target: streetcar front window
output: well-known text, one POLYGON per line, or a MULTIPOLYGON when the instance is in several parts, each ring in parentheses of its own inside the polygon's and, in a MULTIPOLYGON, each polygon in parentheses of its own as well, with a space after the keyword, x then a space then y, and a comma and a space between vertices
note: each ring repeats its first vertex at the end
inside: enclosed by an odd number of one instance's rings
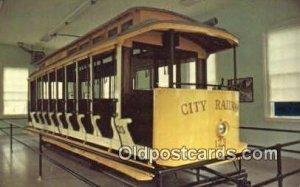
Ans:
MULTIPOLYGON (((169 85, 169 73, 168 66, 163 66, 158 68, 158 87, 168 87, 169 85)), ((176 83, 176 65, 173 65, 173 79, 176 83)))
POLYGON ((177 49, 175 51, 175 64, 170 65, 170 57, 165 48, 161 46, 149 45, 148 44, 134 43, 137 45, 132 48, 131 65, 131 69, 133 85, 133 90, 150 90, 154 88, 185 88, 196 89, 196 68, 197 54, 193 52, 177 49), (170 76, 173 78, 170 81, 170 76))
MULTIPOLYGON (((181 72, 182 70, 181 77, 181 81, 182 83, 195 84, 196 82, 196 66, 195 59, 189 59, 184 62, 181 63, 181 72)), ((194 89, 197 87, 194 85, 181 85, 181 88, 185 88, 194 89)))

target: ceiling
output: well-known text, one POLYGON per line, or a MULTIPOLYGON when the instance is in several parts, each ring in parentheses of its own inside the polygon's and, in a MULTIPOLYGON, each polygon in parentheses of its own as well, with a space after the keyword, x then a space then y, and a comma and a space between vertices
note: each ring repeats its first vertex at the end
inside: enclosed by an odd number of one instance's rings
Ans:
MULTIPOLYGON (((0 0, 0 2, 3 1, 2 7, 0 9, 0 44, 16 45, 18 41, 26 44, 31 45, 38 49, 44 48, 49 52, 64 46, 77 38, 74 37, 58 36, 53 38, 47 42, 40 41, 46 34, 52 30, 78 7, 87 1, 92 1, 90 0, 7 0, 0 0)), ((160 0, 96 0, 96 3, 86 9, 69 24, 60 29, 58 33, 63 34, 68 34, 81 36, 102 24, 115 16, 131 7, 138 6, 145 6, 161 8, 171 10, 194 18, 198 18, 210 11, 213 11, 219 8, 225 8, 234 0, 160 0)))

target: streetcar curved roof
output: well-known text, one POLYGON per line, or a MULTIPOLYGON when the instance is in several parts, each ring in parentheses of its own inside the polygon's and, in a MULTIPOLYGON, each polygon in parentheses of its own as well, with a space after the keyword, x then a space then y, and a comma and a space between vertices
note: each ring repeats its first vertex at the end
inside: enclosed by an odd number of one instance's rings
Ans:
MULTIPOLYGON (((47 56, 38 63, 40 71, 46 71, 57 66, 75 60, 83 56, 86 56, 109 47, 115 46, 117 44, 122 44, 126 40, 150 31, 166 31, 171 29, 180 33, 180 35, 193 41, 206 50, 208 54, 237 46, 239 42, 237 37, 223 29, 201 23, 182 15, 170 11, 152 8, 140 7, 136 7, 128 10, 113 19, 62 48, 47 56), (128 30, 121 32, 115 36, 102 39, 99 43, 96 43, 78 51, 73 54, 71 54, 60 57, 60 53, 68 50, 80 43, 107 26, 108 25, 117 21, 124 16, 131 12, 134 12, 139 9, 155 11, 167 13, 177 17, 180 19, 170 20, 152 19, 144 20, 131 26, 128 30)), ((41 74, 37 72, 33 74, 41 74)))

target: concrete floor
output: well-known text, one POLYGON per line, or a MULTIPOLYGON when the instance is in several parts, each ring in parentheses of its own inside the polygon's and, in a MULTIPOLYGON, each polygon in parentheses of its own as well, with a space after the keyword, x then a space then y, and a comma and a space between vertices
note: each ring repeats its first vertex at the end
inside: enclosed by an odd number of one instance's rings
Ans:
MULTIPOLYGON (((45 160, 43 162, 43 177, 40 181, 38 177, 38 155, 31 151, 31 150, 16 142, 13 147, 13 155, 10 155, 9 147, 9 138, 0 132, 0 187, 21 187, 25 186, 36 187, 50 187, 54 186, 65 187, 70 186, 77 187, 89 186, 62 169, 45 160)), ((94 182, 104 187, 127 186, 144 186, 146 187, 155 186, 154 182, 140 183, 119 174, 117 175, 127 182, 127 184, 109 176, 110 172, 92 169, 89 166, 88 162, 79 159, 73 156, 67 155, 63 152, 55 151, 50 146, 50 149, 44 149, 44 152, 51 157, 94 182)), ((276 161, 243 161, 243 167, 247 170, 249 178, 253 184, 272 177, 276 175, 276 161)), ((178 172, 177 176, 171 175, 164 178, 164 186, 173 186, 180 185, 187 182, 195 180, 193 176, 184 172, 178 172)), ((283 166, 284 172, 291 171, 300 168, 300 159, 283 158, 283 166)), ((16 137, 37 150, 38 142, 36 137, 29 136, 20 132, 16 137)), ((286 178, 284 181, 284 186, 289 187, 300 187, 300 174, 299 174, 286 178)), ((217 169, 224 172, 234 169, 233 164, 228 164, 214 167, 217 169)), ((268 186, 277 186, 277 183, 273 183, 268 186)), ((225 184, 221 186, 232 186, 229 184, 225 184)))

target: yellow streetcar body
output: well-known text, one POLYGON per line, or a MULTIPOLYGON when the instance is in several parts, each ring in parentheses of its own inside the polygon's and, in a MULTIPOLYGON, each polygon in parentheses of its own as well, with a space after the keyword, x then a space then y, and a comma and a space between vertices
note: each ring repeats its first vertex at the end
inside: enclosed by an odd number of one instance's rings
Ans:
POLYGON ((155 175, 147 169, 154 170, 161 166, 174 167, 194 163, 205 160, 214 159, 218 156, 217 150, 225 149, 224 157, 229 149, 239 153, 247 146, 239 140, 239 93, 232 87, 221 85, 207 86, 207 60, 210 55, 226 49, 234 49, 238 44, 238 39, 233 35, 222 29, 209 25, 204 24, 181 15, 164 10, 144 7, 139 7, 130 9, 96 29, 41 60, 38 64, 38 70, 31 74, 29 78, 30 97, 29 116, 29 125, 35 132, 47 134, 42 140, 112 168, 138 180, 151 180, 155 175), (197 150, 192 159, 188 158, 181 152, 179 157, 168 159, 159 158, 153 161, 148 158, 143 161, 138 153, 131 153, 132 159, 122 163, 117 152, 124 146, 140 150, 146 147, 149 151, 178 150, 197 150), (187 64, 194 64, 194 83, 187 79, 187 64), (229 90, 220 89, 225 87, 229 90), (166 82, 164 76, 168 77, 166 82), (188 86, 183 85, 188 82, 188 86), (141 169, 137 165, 146 169, 141 169))

